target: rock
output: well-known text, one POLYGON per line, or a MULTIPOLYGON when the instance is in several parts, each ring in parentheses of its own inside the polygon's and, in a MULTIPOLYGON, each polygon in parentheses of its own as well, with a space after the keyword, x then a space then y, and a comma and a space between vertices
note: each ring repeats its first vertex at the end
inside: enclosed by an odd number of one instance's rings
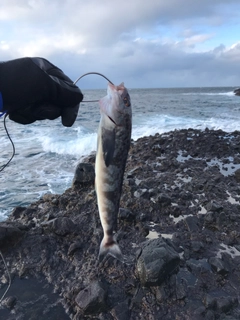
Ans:
POLYGON ((10 309, 12 309, 16 303, 17 301, 17 300, 15 296, 10 296, 6 298, 2 301, 2 305, 10 309))
POLYGON ((214 291, 210 292, 206 295, 205 300, 204 302, 206 307, 213 310, 217 310, 220 312, 226 313, 230 311, 234 306, 238 304, 238 298, 236 297, 234 297, 225 292, 221 290, 217 290, 219 291, 214 291))
POLYGON ((22 207, 18 206, 19 207, 14 208, 11 214, 15 219, 21 218, 20 217, 21 213, 25 210, 26 210, 26 207, 22 207))
POLYGON ((211 257, 209 260, 209 264, 210 264, 213 270, 214 271, 222 275, 224 275, 228 274, 230 270, 229 269, 225 262, 221 259, 216 257, 211 257))
POLYGON ((21 238, 23 236, 24 232, 17 227, 16 227, 14 223, 8 222, 2 222, 0 225, 0 247, 2 247, 2 246, 10 243, 12 244, 19 240, 19 238, 21 238))
POLYGON ((83 246, 81 242, 79 241, 72 243, 69 248, 68 251, 68 255, 73 255, 76 251, 81 249, 83 246))
POLYGON ((94 184, 95 176, 95 171, 93 165, 89 163, 79 163, 76 168, 75 170, 75 174, 73 179, 72 186, 73 188, 78 186, 85 185, 92 185, 94 184))
POLYGON ((197 281, 197 277, 192 274, 191 272, 186 269, 180 269, 176 276, 176 298, 179 300, 183 299, 188 296, 187 295, 189 290, 189 287, 194 287, 197 281))
POLYGON ((54 233, 61 236, 64 236, 70 233, 74 233, 75 231, 75 225, 72 220, 66 217, 60 217, 62 218, 57 218, 51 221, 51 228, 54 233))
POLYGON ((167 195, 163 193, 158 194, 155 198, 154 198, 157 203, 163 206, 167 206, 171 204, 171 198, 167 195))
POLYGON ((192 272, 196 274, 208 271, 212 270, 211 269, 211 268, 207 260, 208 259, 202 259, 196 260, 198 259, 192 259, 192 258, 188 260, 187 259, 186 263, 189 268, 192 272))
POLYGON ((144 244, 140 255, 137 261, 137 271, 141 282, 143 286, 155 286, 159 285, 178 267, 180 260, 179 256, 172 247, 167 244, 165 240, 160 238, 151 240, 144 244))
POLYGON ((114 320, 129 320, 130 318, 130 312, 128 304, 128 301, 124 301, 116 305, 111 311, 111 313, 114 318, 114 320))
POLYGON ((202 250, 203 248, 204 250, 204 244, 202 242, 198 241, 192 241, 191 243, 191 247, 193 252, 198 252, 202 250))
POLYGON ((234 174, 235 178, 237 182, 240 182, 240 169, 237 169, 234 174))
POLYGON ((240 88, 238 88, 234 90, 234 94, 238 96, 240 96, 240 88))
POLYGON ((144 198, 149 199, 150 197, 149 193, 147 189, 138 189, 138 190, 134 192, 134 196, 137 198, 144 198))
POLYGON ((105 311, 107 307, 107 293, 100 282, 98 281, 94 281, 87 287, 78 293, 75 300, 78 306, 83 312, 85 314, 89 315, 93 315, 105 311))
POLYGON ((119 219, 127 221, 131 221, 135 220, 136 216, 132 211, 127 209, 121 208, 120 207, 118 215, 119 219))
POLYGON ((222 205, 213 200, 214 201, 209 202, 206 206, 207 211, 218 212, 219 212, 223 209, 222 205))
POLYGON ((198 217, 194 216, 189 216, 185 218, 185 221, 189 231, 191 232, 195 232, 199 230, 199 226, 198 225, 199 221, 198 217))

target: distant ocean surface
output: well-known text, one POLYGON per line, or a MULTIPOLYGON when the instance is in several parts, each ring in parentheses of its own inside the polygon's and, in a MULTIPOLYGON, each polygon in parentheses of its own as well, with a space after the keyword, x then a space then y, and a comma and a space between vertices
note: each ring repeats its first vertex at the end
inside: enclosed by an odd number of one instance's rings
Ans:
MULTIPOLYGON (((96 150, 97 138, 97 131, 100 115, 98 103, 81 103, 78 118, 73 127, 69 128, 62 127, 60 118, 53 121, 44 121, 25 126, 13 122, 7 119, 7 127, 16 147, 16 154, 9 166, 0 174, 0 220, 4 220, 15 206, 25 206, 35 201, 45 193, 59 194, 71 186, 75 168, 81 158, 96 150)), ((204 130, 206 127, 210 129, 221 129, 228 132, 240 129, 240 97, 234 95, 233 91, 237 87, 221 87, 217 88, 186 88, 152 89, 130 89, 129 93, 131 97, 133 112, 133 127, 132 138, 135 140, 141 137, 167 132, 175 129, 192 128, 204 130)), ((0 167, 9 159, 12 153, 12 147, 6 135, 3 124, 3 118, 0 118, 0 167)), ((85 100, 92 100, 99 99, 106 95, 106 90, 83 90, 85 100)))

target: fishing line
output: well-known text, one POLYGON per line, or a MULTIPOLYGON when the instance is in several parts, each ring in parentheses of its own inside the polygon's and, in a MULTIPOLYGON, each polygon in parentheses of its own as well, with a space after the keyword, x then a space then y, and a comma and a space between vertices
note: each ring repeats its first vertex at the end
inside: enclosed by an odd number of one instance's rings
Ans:
POLYGON ((1 166, 0 167, 0 172, 2 172, 9 164, 12 160, 15 154, 15 147, 13 142, 8 131, 6 124, 6 119, 8 115, 8 113, 6 113, 4 117, 4 125, 5 131, 12 145, 12 147, 13 149, 11 158, 8 161, 8 162, 1 166))
POLYGON ((0 301, 0 303, 1 305, 2 301, 10 288, 11 284, 11 278, 6 262, 1 251, 0 250, 0 255, 3 261, 8 277, 8 286, 1 298, 0 301))
MULTIPOLYGON (((114 85, 113 82, 110 81, 107 77, 100 73, 96 72, 89 72, 84 74, 78 78, 77 79, 73 84, 76 85, 76 84, 79 80, 85 76, 95 74, 95 75, 99 75, 103 77, 104 78, 113 85, 114 85)), ((84 100, 81 102, 97 102, 100 100, 84 100)))

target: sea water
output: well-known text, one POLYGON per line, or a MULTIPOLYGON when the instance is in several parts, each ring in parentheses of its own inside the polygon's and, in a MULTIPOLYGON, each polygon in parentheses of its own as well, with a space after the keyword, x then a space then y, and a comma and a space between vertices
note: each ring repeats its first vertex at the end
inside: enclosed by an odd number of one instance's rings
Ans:
MULTIPOLYGON (((39 121, 29 125, 20 125, 8 119, 6 121, 7 127, 15 146, 16 154, 10 164, 0 174, 0 220, 5 220, 15 206, 25 206, 37 200, 45 193, 59 194, 71 186, 75 168, 78 162, 86 156, 96 150, 97 140, 97 130, 100 118, 99 103, 82 103, 75 124, 70 128, 63 127, 60 118, 53 121, 39 121)), ((190 88, 146 89, 128 89, 131 97, 133 113, 133 125, 132 138, 136 140, 141 137, 167 132, 177 129, 191 128, 204 130, 205 128, 214 129, 221 129, 227 132, 240 130, 239 122, 240 116, 240 97, 233 95, 234 87, 218 88, 190 88)), ((0 166, 7 162, 12 153, 12 148, 4 129, 3 118, 0 118, 0 166)), ((106 90, 87 90, 83 92, 85 100, 97 100, 106 95, 106 90)))

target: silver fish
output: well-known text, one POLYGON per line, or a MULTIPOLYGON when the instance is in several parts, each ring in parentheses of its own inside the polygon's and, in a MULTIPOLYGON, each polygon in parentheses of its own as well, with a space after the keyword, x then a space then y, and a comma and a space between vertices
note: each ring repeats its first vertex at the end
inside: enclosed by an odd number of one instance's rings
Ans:
POLYGON ((100 262, 108 253, 123 262, 123 256, 114 236, 114 232, 117 226, 117 219, 123 179, 126 162, 131 140, 132 118, 132 114, 130 97, 127 90, 122 83, 118 86, 108 83, 107 95, 99 101, 100 106, 101 118, 98 133, 98 138, 96 159, 95 166, 95 185, 97 196, 98 207, 102 228, 103 228, 104 236, 100 245, 99 256, 100 262))

